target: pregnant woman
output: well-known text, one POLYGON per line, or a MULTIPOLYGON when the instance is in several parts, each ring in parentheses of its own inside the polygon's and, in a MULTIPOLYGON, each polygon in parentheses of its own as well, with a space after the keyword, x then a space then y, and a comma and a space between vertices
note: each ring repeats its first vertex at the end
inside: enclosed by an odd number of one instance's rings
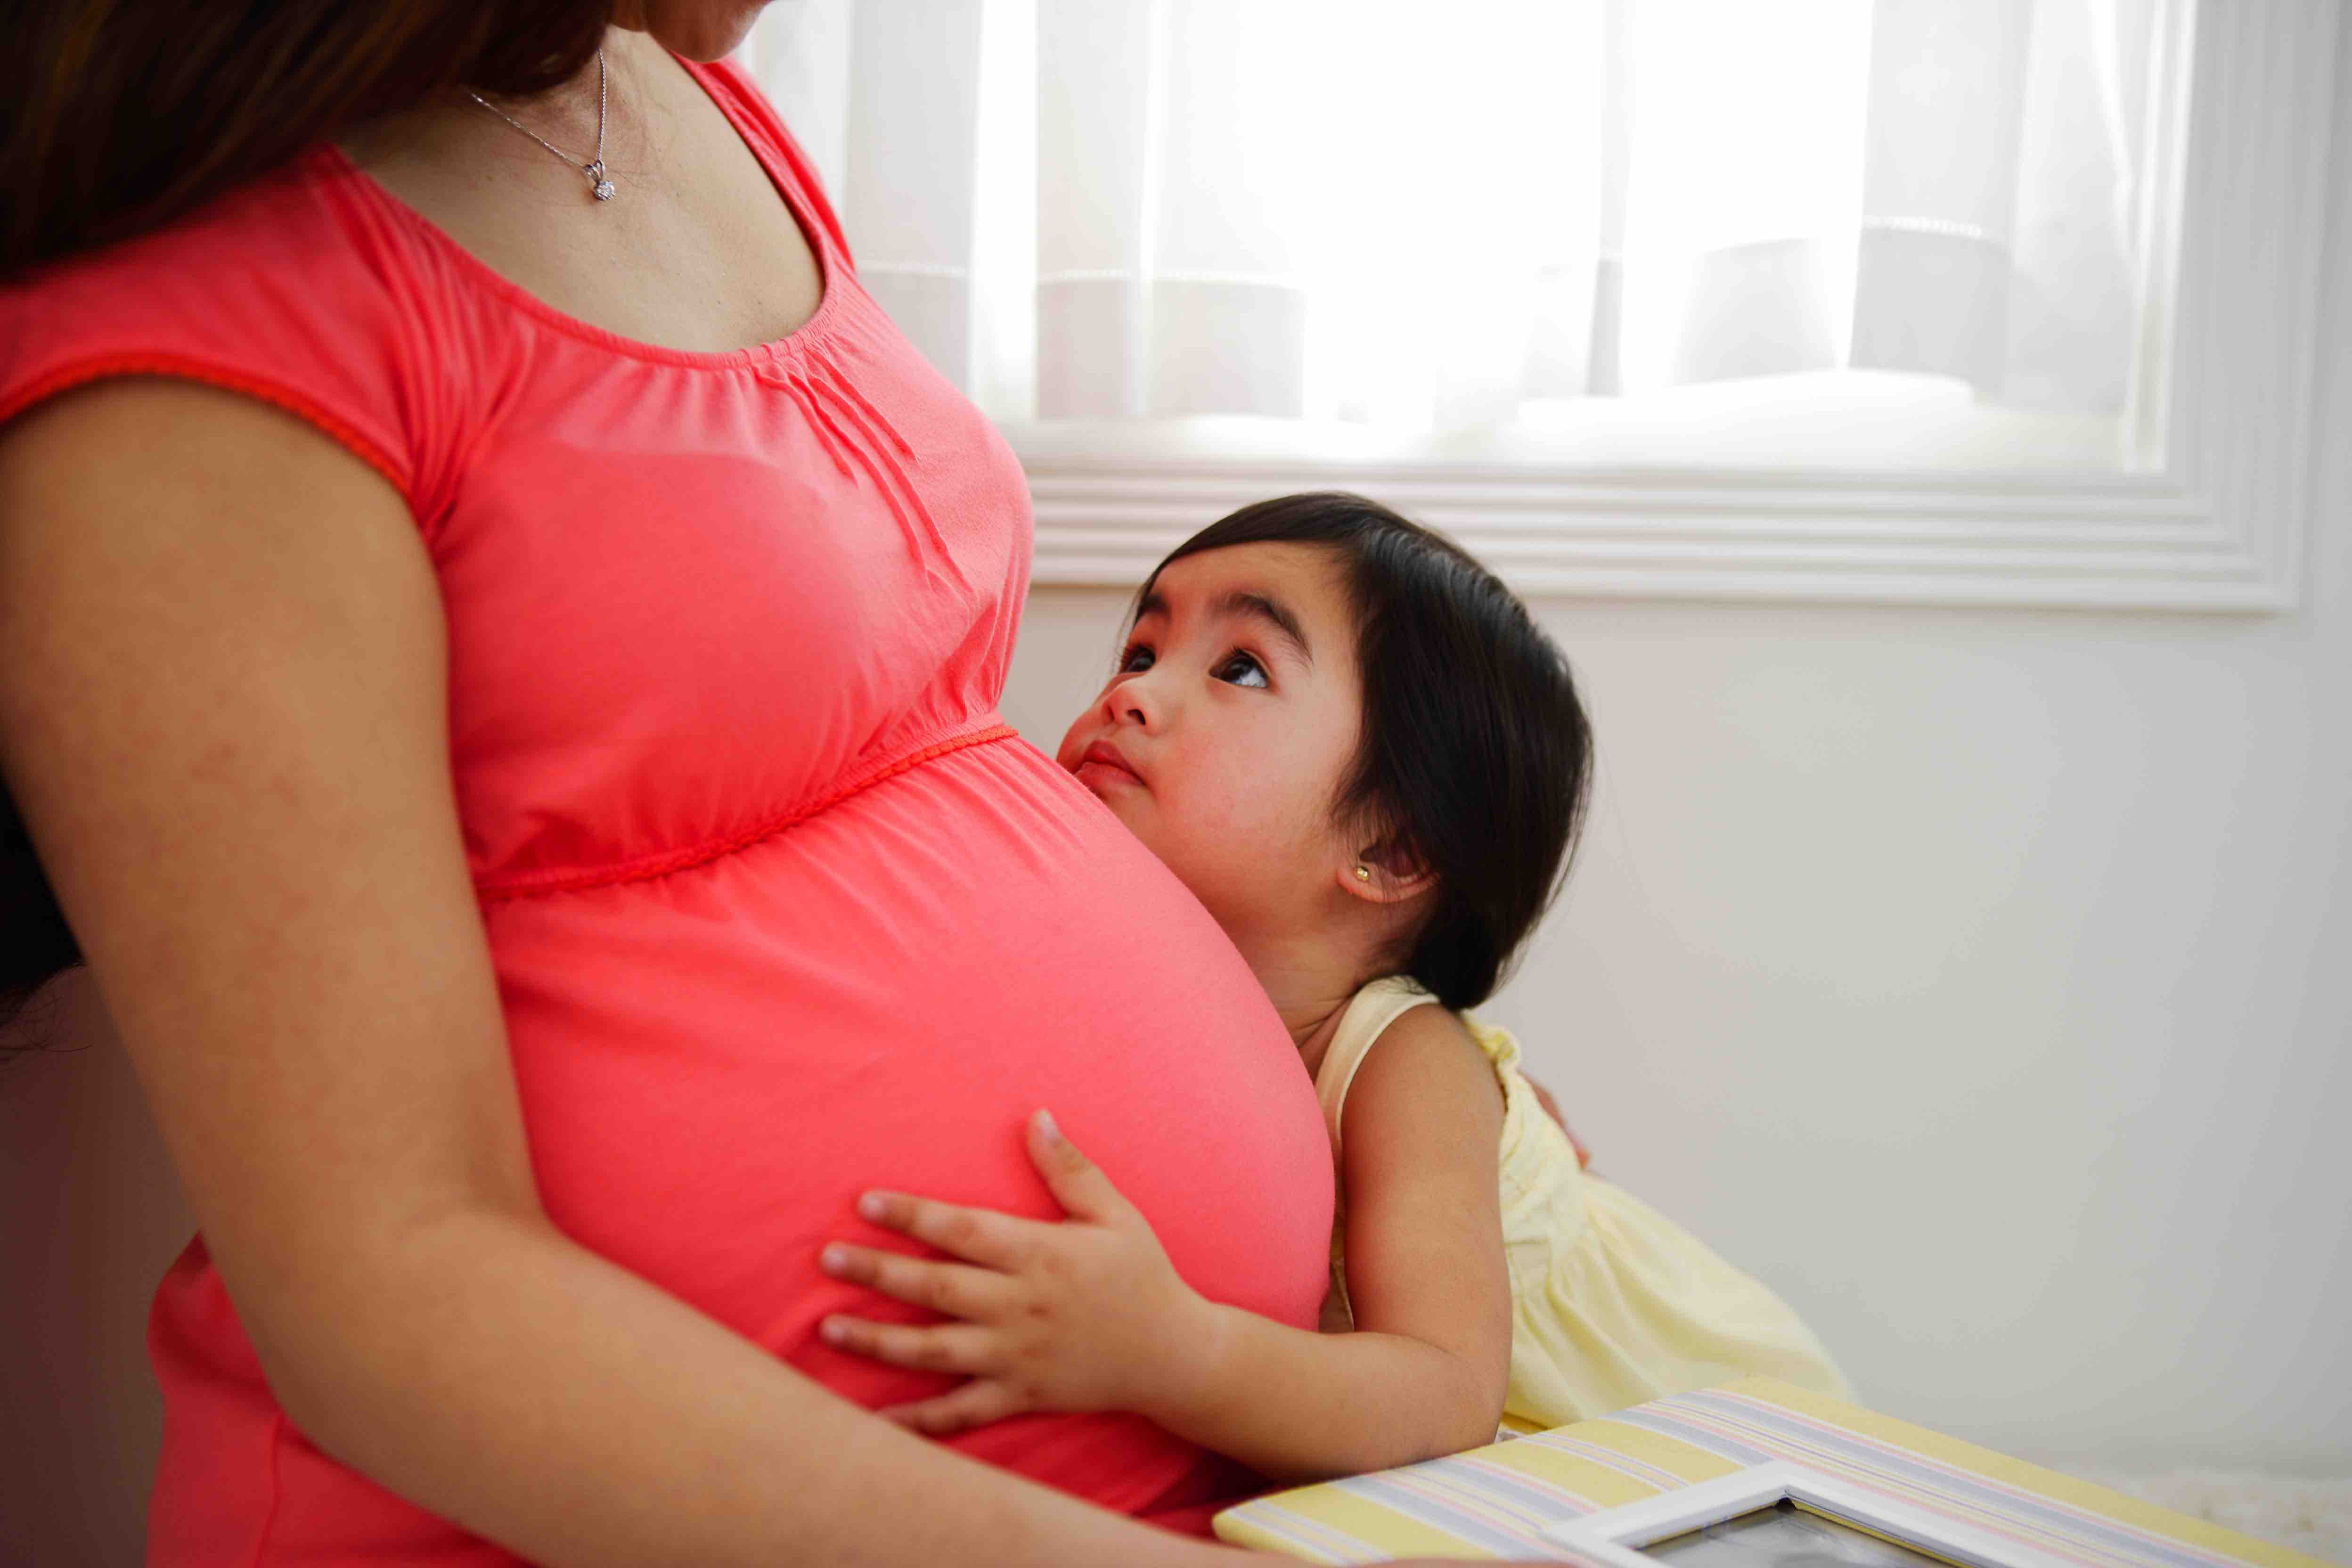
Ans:
POLYGON ((844 237, 787 132, 725 56, 760 9, 747 0, 263 2, 209 7, 59 0, 0 80, 15 117, 0 274, 0 767, 30 844, 8 874, 50 923, 9 953, 15 994, 82 957, 132 1058, 201 1226, 160 1288, 151 1328, 167 1426, 150 1521, 152 1564, 1211 1563, 1220 1549, 1114 1514, 1199 1528, 1248 1478, 1135 1416, 1033 1417, 932 1445, 867 1414, 949 1385, 826 1349, 814 1326, 866 1299, 817 1269, 823 1242, 859 1236, 855 1194, 883 1180, 993 1209, 1055 1213, 1023 1153, 1023 1119, 1046 1103, 1149 1218, 1202 1293, 1307 1327, 1322 1295, 1332 1182, 1316 1102, 1274 1009, 1208 914, 1109 813, 996 714, 1027 577, 1029 513, 1014 457, 861 291, 844 237))

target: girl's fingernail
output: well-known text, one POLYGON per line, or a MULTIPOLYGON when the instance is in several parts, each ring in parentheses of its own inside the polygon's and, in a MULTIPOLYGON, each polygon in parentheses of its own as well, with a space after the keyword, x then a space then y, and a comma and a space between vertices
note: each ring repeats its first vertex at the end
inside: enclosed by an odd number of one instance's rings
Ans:
POLYGON ((824 1247, 820 1256, 821 1268, 830 1273, 840 1273, 847 1265, 848 1258, 847 1250, 837 1243, 824 1247))
POLYGON ((843 1343, 848 1335, 845 1326, 836 1320, 829 1318, 823 1321, 820 1325, 820 1336, 826 1343, 837 1345, 843 1343))
POLYGON ((869 1220, 878 1221, 884 1217, 885 1205, 883 1198, 877 1194, 869 1193, 861 1196, 857 1205, 860 1214, 869 1220))
POLYGON ((1048 1141, 1059 1141, 1061 1136, 1056 1121, 1049 1110, 1041 1109, 1036 1113, 1035 1120, 1039 1129, 1048 1141))

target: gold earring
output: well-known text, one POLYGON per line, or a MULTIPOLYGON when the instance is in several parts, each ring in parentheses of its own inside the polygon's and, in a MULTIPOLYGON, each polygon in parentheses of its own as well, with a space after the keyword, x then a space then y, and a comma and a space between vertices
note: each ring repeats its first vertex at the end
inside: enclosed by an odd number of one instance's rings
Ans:
POLYGON ((1372 877, 1370 869, 1364 865, 1360 863, 1354 867, 1354 874, 1360 881, 1369 882, 1372 877))

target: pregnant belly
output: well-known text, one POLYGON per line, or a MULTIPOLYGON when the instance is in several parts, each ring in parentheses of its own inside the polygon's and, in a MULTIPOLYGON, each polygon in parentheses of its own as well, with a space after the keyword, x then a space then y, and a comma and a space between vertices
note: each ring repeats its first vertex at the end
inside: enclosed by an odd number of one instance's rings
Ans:
MULTIPOLYGON (((856 1218, 856 1194, 881 1184, 1046 1218, 1059 1214, 1023 1153, 1022 1121, 1044 1105, 1151 1220, 1181 1275, 1207 1296, 1311 1329, 1326 1282, 1331 1168, 1316 1100, 1286 1034, 1244 963, 1193 899, 1090 795, 1017 740, 959 752, 877 785, 761 844, 667 878, 500 903, 488 912, 534 1163, 550 1215, 571 1235, 715 1317, 849 1398, 872 1406, 928 1395, 947 1382, 844 1356, 815 1341, 814 1324, 830 1310, 913 1320, 922 1315, 830 1279, 815 1268, 818 1247, 834 1237, 908 1247, 856 1218)), ((1132 1415, 1020 1417, 956 1440, 967 1451, 1126 1511, 1145 1509, 1198 1470, 1199 1452, 1132 1415)))

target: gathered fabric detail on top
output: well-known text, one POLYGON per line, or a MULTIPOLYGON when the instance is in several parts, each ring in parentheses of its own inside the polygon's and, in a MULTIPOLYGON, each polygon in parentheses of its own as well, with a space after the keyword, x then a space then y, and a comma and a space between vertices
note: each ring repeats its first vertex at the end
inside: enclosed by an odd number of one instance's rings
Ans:
POLYGON ((955 562, 944 534, 907 470, 915 457, 913 447, 830 357, 831 351, 823 342, 788 343, 792 358, 756 367, 757 379, 787 394, 799 407, 839 474, 856 483, 852 464, 870 480, 887 504, 914 559, 929 579, 950 581, 967 590, 971 586, 955 562))

